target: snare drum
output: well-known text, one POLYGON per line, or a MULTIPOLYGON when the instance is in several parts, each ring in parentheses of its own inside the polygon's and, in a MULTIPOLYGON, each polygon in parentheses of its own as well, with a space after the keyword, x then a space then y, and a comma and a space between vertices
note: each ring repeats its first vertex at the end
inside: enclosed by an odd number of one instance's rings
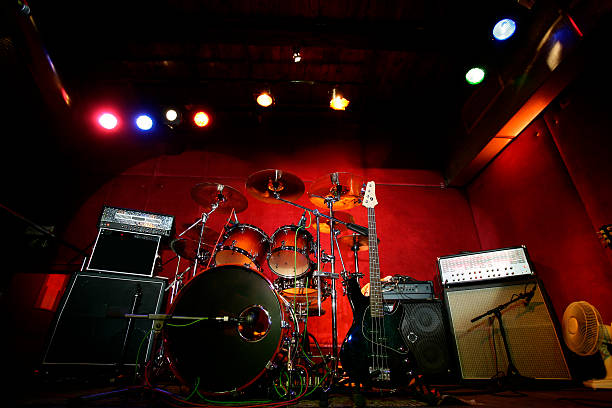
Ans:
MULTIPOLYGON (((273 283, 274 287, 290 304, 297 303, 303 304, 307 303, 310 304, 317 303, 318 289, 316 277, 308 276, 299 279, 289 278, 290 279, 278 278, 273 283)), ((321 299, 324 300, 330 295, 330 289, 325 280, 321 279, 321 299)))
POLYGON ((260 229, 252 225, 246 224, 237 224, 228 228, 223 236, 223 240, 214 256, 215 266, 228 265, 241 265, 251 269, 262 270, 262 265, 268 254, 270 245, 268 236, 260 229))
POLYGON ((313 263, 309 256, 315 252, 314 240, 311 234, 306 230, 293 225, 288 225, 278 228, 270 238, 271 244, 271 250, 268 259, 268 264, 270 268, 274 273, 282 278, 291 278, 304 276, 311 270, 313 263))

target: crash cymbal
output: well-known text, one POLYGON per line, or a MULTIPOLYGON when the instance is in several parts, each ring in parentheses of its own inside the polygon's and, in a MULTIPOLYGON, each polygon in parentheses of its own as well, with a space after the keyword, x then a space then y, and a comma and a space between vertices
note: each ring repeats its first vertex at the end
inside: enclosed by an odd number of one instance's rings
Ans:
POLYGON ((211 210, 214 203, 218 203, 217 211, 226 212, 230 212, 233 208, 237 214, 243 211, 249 206, 246 198, 244 195, 234 188, 226 185, 210 182, 204 182, 194 186, 191 191, 191 195, 194 201, 204 207, 206 213, 211 210))
POLYGON ((329 209, 327 202, 331 201, 334 210, 345 210, 353 208, 361 203, 362 197, 363 178, 350 173, 342 172, 331 173, 319 178, 313 182, 308 193, 310 201, 319 208, 329 209))
POLYGON ((259 200, 268 203, 280 203, 281 201, 275 198, 274 193, 277 193, 279 197, 289 201, 293 201, 299 199, 303 194, 305 190, 304 184, 300 178, 293 174, 281 170, 273 169, 268 169, 259 171, 250 175, 247 180, 246 185, 247 192, 259 200))
MULTIPOLYGON (((348 223, 354 223, 354 217, 349 213, 338 211, 339 212, 334 212, 333 216, 341 221, 348 223)), ((330 231, 330 220, 326 218, 322 218, 320 221, 320 232, 328 234, 330 231)), ((347 231, 346 225, 334 221, 334 229, 341 233, 347 231)), ((316 222, 313 222, 311 226, 316 232, 316 222)))
MULTIPOLYGON (((198 251, 198 240, 195 240, 187 238, 176 238, 170 242, 170 247, 175 253, 181 257, 192 261, 196 259, 198 251)), ((214 245, 203 243, 200 249, 200 261, 208 260, 210 256, 213 251, 214 245)))

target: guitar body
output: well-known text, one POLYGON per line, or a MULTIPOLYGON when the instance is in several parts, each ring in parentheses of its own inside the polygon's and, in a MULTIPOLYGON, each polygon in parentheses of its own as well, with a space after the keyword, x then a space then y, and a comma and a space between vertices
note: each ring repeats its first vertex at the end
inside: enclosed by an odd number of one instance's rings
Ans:
POLYGON ((357 279, 353 277, 345 282, 349 301, 353 310, 353 322, 342 345, 339 356, 343 368, 352 380, 370 387, 381 388, 390 388, 408 385, 411 375, 411 363, 413 359, 404 343, 399 331, 403 314, 403 308, 401 304, 390 313, 384 313, 382 317, 374 317, 374 325, 370 310, 370 300, 361 293, 357 279))

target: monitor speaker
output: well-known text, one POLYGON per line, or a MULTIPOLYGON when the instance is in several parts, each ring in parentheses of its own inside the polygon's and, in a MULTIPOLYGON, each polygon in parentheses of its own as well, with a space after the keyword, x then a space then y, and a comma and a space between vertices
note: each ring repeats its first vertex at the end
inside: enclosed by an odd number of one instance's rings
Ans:
POLYGON ((453 380, 455 373, 454 364, 451 355, 447 321, 441 300, 433 299, 429 300, 402 300, 404 312, 400 327, 400 331, 405 343, 414 356, 417 373, 422 374, 425 379, 433 382, 444 383, 453 380))
POLYGON ((444 299, 448 314, 461 377, 464 380, 488 380, 508 373, 508 358, 503 339, 499 321, 495 316, 494 309, 499 311, 509 350, 510 357, 519 375, 538 380, 572 380, 558 334, 558 325, 552 314, 548 299, 539 280, 531 278, 525 280, 446 288, 444 292, 444 299), (522 298, 516 301, 517 296, 533 290, 533 297, 528 301, 522 298), (483 315, 479 320, 471 321, 483 315))
POLYGON ((132 318, 125 318, 124 314, 155 314, 160 312, 167 278, 134 276, 88 272, 78 272, 73 276, 66 289, 50 331, 42 363, 48 366, 105 366, 134 365, 147 359, 151 351, 153 336, 151 332, 153 321, 148 319, 132 318))

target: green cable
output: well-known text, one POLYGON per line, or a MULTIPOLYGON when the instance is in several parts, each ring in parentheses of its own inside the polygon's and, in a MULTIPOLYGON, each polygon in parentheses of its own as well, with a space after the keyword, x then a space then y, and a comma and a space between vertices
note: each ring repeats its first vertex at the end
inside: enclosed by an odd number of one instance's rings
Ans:
POLYGON ((198 389, 200 381, 200 376, 196 377, 196 382, 193 390, 190 395, 185 398, 187 401, 193 397, 198 391, 198 389))
POLYGON ((204 318, 201 318, 185 324, 176 324, 166 323, 167 326, 176 327, 186 327, 194 324, 204 320, 208 320, 210 318, 206 317, 202 317, 204 318))
POLYGON ((154 328, 151 328, 142 339, 137 350, 136 360, 135 361, 135 368, 134 377, 136 380, 137 372, 138 362, 142 347, 145 341, 150 335, 153 332, 154 328))

